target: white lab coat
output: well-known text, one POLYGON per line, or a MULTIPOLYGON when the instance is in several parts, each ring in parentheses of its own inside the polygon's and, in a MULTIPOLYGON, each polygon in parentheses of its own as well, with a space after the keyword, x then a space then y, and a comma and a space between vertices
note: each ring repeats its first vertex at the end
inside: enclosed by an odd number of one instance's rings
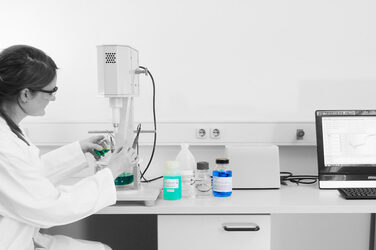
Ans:
POLYGON ((58 184, 60 181, 85 168, 88 164, 78 142, 67 145, 44 155, 40 157, 38 148, 32 144, 29 146, 15 135, 9 128, 4 119, 0 117, 0 250, 34 250, 34 242, 44 246, 48 249, 60 249, 58 245, 65 245, 64 249, 104 249, 101 244, 97 242, 97 247, 84 247, 91 242, 83 242, 66 237, 53 237, 39 234, 39 228, 44 228, 71 223, 95 213, 99 210, 116 202, 116 190, 110 169, 104 169, 89 177, 83 179, 72 185, 64 185, 58 184))

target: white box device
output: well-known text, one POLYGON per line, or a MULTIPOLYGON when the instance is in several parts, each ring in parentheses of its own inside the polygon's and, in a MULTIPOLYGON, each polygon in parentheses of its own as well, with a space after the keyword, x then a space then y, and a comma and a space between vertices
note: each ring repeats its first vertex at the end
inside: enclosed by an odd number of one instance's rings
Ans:
POLYGON ((275 145, 253 145, 249 146, 226 146, 226 152, 230 162, 230 167, 233 172, 233 189, 276 189, 280 188, 280 176, 279 153, 279 148, 275 145))
POLYGON ((124 45, 101 45, 97 46, 98 72, 98 81, 99 93, 104 95, 106 97, 130 97, 139 96, 139 75, 134 72, 139 68, 138 51, 130 46, 124 45))

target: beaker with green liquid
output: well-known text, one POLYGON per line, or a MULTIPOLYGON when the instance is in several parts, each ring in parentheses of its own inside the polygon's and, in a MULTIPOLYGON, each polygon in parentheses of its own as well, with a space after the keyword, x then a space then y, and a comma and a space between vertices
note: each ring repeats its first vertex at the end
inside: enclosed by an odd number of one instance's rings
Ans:
MULTIPOLYGON (((116 188, 121 189, 139 189, 140 187, 140 180, 139 176, 140 171, 138 163, 135 163, 127 167, 125 172, 124 172, 115 179, 115 184, 116 188)), ((96 172, 108 166, 108 163, 109 157, 104 157, 106 153, 110 151, 106 148, 105 148, 101 151, 94 150, 96 154, 102 158, 101 160, 97 161, 96 172)))
POLYGON ((131 173, 122 173, 120 176, 115 179, 115 185, 127 185, 133 183, 134 179, 134 175, 131 173))
POLYGON ((115 179, 115 182, 116 188, 121 189, 139 189, 140 185, 139 171, 139 164, 137 163, 135 163, 125 170, 127 171, 123 173, 115 179))

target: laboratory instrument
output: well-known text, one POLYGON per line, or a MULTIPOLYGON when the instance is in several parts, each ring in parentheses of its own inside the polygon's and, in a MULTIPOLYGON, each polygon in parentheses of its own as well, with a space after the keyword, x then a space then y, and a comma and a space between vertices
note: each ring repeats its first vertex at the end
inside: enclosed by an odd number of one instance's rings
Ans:
POLYGON ((229 159, 225 158, 218 158, 220 159, 216 159, 216 166, 214 170, 213 171, 213 195, 217 197, 226 197, 231 196, 232 192, 232 170, 230 170, 229 165, 229 159))
POLYGON ((132 147, 134 149, 136 149, 138 144, 139 135, 141 130, 141 124, 139 124, 136 131, 136 135, 133 142, 132 147))
MULTIPOLYGON (((139 96, 139 77, 136 71, 139 67, 138 58, 138 51, 129 46, 121 45, 103 45, 97 47, 98 57, 98 70, 99 92, 109 98, 109 102, 112 109, 112 122, 114 130, 115 144, 116 149, 122 147, 127 148, 131 147, 131 137, 133 140, 134 108, 134 97, 139 96)), ((140 185, 139 172, 139 166, 137 163, 131 166, 115 180, 116 188, 123 188, 138 189, 140 185)))
MULTIPOLYGON (((109 103, 112 110, 112 120, 115 148, 131 148, 138 141, 139 131, 134 139, 134 97, 139 96, 139 74, 143 73, 147 74, 148 70, 145 67, 139 66, 138 51, 130 46, 126 45, 101 45, 97 47, 98 71, 98 83, 99 93, 105 97, 109 98, 109 103), (135 142, 132 144, 133 138, 135 142)), ((150 197, 150 193, 146 194, 141 188, 140 167, 138 163, 128 167, 125 172, 116 179, 115 183, 118 190, 138 190, 137 197, 137 201, 142 194, 150 197)), ((118 198, 126 199, 130 196, 129 193, 122 195, 118 192, 118 198)), ((159 193, 157 189, 147 190, 152 192, 156 199, 159 193)), ((156 138, 156 134, 154 129, 154 138, 156 138)), ((152 156, 148 165, 151 163, 152 156)), ((154 99, 153 101, 153 109, 154 107, 154 99)), ((155 112, 154 114, 154 122, 155 120, 155 112)), ((154 88, 154 81, 152 77, 153 83, 154 88)))
POLYGON ((276 145, 226 145, 225 154, 227 158, 231 159, 231 170, 237 174, 233 176, 232 182, 233 189, 276 189, 280 188, 280 174, 279 151, 279 147, 276 145))
MULTIPOLYGON (((127 186, 135 182, 134 181, 135 175, 138 179, 138 173, 135 174, 131 172, 123 172, 119 177, 115 179, 115 185, 119 187, 125 187, 129 188, 131 186, 127 186)), ((137 148, 138 142, 139 134, 141 130, 141 124, 139 124, 136 131, 136 135, 132 144, 132 148, 135 149, 137 148)))

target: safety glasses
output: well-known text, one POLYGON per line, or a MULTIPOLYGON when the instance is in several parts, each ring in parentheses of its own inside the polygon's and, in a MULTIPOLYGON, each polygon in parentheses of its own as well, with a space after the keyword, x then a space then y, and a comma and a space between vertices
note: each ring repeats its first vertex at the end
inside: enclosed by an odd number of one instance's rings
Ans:
POLYGON ((47 94, 53 95, 57 92, 58 88, 56 85, 52 90, 35 89, 31 89, 29 90, 36 91, 45 93, 49 93, 47 94))

